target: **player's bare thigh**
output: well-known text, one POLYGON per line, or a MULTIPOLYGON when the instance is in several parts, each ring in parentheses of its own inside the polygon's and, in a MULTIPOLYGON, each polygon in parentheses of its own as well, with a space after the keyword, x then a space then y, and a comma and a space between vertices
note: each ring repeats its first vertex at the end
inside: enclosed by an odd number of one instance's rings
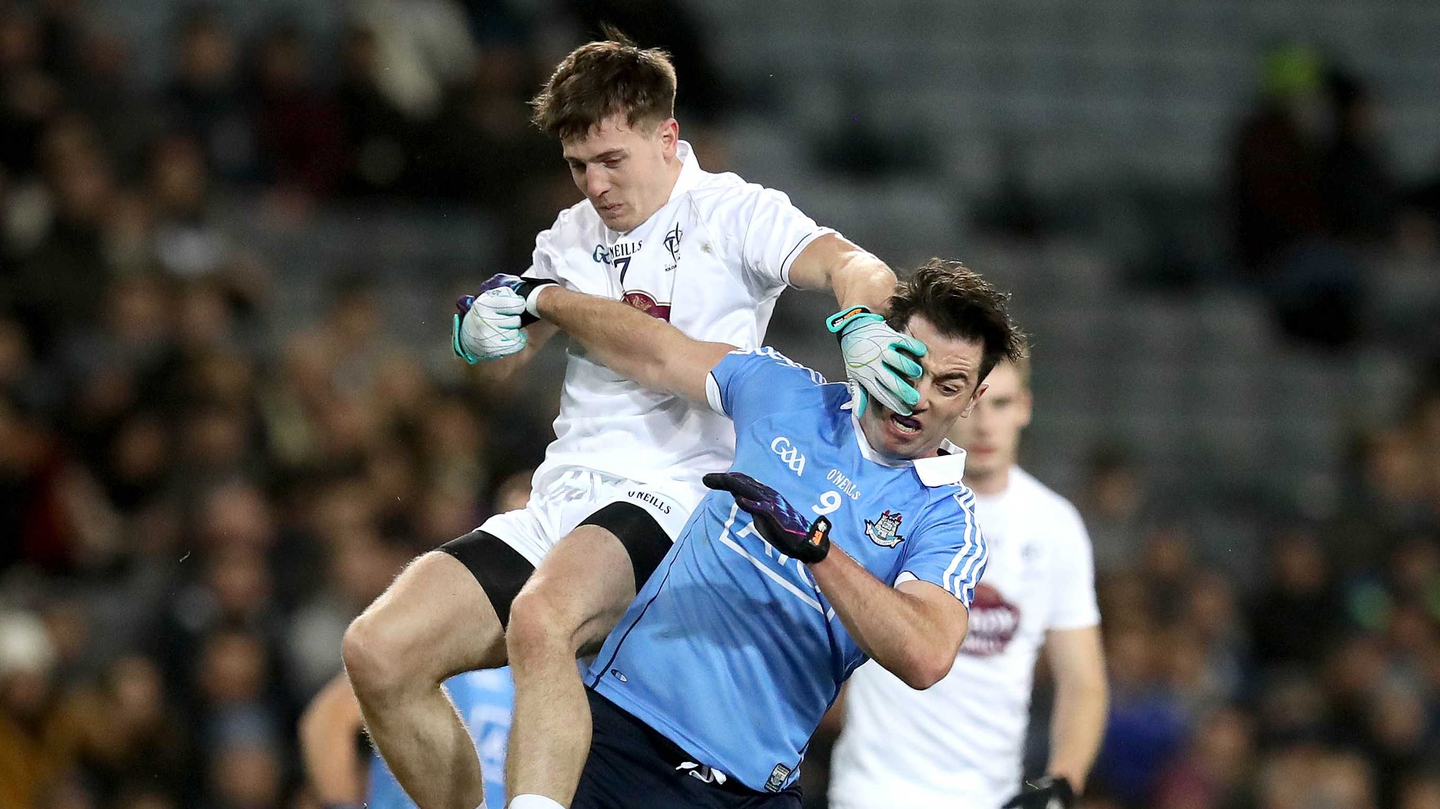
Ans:
POLYGON ((553 643, 558 632, 567 635, 566 643, 583 654, 596 651, 636 596, 635 574, 629 551, 611 531, 598 525, 580 525, 568 534, 553 548, 516 597, 512 607, 510 631, 523 646, 527 635, 542 634, 553 643))
POLYGON ((439 683, 450 676, 470 670, 503 666, 506 660, 505 638, 495 609, 481 584, 460 560, 445 552, 431 551, 414 560, 352 625, 345 638, 345 659, 352 676, 369 673, 381 680, 391 680, 385 670, 408 679, 439 683), (355 672, 356 666, 370 671, 355 672))

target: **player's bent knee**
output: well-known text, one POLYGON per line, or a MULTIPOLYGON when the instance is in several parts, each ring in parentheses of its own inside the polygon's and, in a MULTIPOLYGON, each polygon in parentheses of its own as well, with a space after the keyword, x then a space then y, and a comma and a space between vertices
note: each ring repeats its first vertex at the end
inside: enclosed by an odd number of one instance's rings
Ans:
POLYGON ((572 639, 578 627, 579 621, 573 618, 552 599, 544 588, 527 588, 516 596, 511 608, 510 624, 507 628, 507 646, 512 663, 519 662, 523 665, 524 659, 559 650, 574 654, 576 644, 572 639))
POLYGON ((406 666, 400 665, 401 657, 396 654, 379 616, 367 612, 353 620, 342 638, 342 657, 346 672, 357 695, 361 697, 378 697, 404 689, 407 678, 406 666))

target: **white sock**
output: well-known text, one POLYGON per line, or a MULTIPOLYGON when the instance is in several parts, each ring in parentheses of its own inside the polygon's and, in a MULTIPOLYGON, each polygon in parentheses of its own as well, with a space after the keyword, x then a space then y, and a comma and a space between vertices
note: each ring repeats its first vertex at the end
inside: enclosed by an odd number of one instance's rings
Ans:
POLYGON ((523 794, 513 797, 509 804, 509 809, 565 809, 562 805, 550 798, 533 794, 523 794))

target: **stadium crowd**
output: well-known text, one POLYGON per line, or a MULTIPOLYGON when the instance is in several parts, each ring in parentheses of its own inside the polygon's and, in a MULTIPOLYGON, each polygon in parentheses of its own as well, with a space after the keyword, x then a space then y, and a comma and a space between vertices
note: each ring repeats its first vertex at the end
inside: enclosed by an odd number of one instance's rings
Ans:
MULTIPOLYGON (((126 41, 87 18, 84 3, 52 0, 32 6, 0 2, 0 757, 0 807, 19 809, 311 806, 295 752, 295 722, 306 700, 338 670, 341 633, 410 558, 523 501, 549 419, 515 393, 482 389, 434 375, 381 325, 377 287, 363 270, 343 276, 305 330, 276 334, 271 273, 226 227, 226 209, 240 198, 300 227, 317 207, 356 198, 408 206, 443 199, 481 206, 503 224, 510 267, 524 266, 532 234, 574 195, 550 142, 528 128, 525 104, 553 50, 563 50, 602 17, 677 52, 686 120, 715 118, 726 96, 683 9, 665 1, 585 3, 542 25, 497 3, 369 2, 323 48, 297 23, 269 25, 246 38, 216 10, 193 9, 175 20, 170 78, 152 92, 133 79, 126 41), (386 24, 401 12, 426 15, 427 25, 386 24)), ((1355 440, 1352 479, 1332 521, 1270 520, 1265 570, 1247 583, 1216 574, 1198 557, 1188 523, 1161 504, 1124 453, 1098 452, 1076 500, 1094 537, 1113 702, 1109 730, 1084 804, 1093 809, 1440 809, 1440 379, 1418 393, 1402 419, 1355 440)), ((810 802, 823 806, 826 739, 818 740, 807 768, 810 802)))

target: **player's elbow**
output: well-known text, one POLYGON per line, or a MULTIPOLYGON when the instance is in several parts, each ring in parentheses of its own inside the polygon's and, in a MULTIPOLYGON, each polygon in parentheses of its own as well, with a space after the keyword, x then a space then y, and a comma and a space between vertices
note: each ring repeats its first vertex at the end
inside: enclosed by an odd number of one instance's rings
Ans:
POLYGON ((934 651, 929 652, 916 658, 900 677, 905 684, 915 690, 927 690, 942 680, 949 674, 955 659, 954 655, 945 656, 934 651))

